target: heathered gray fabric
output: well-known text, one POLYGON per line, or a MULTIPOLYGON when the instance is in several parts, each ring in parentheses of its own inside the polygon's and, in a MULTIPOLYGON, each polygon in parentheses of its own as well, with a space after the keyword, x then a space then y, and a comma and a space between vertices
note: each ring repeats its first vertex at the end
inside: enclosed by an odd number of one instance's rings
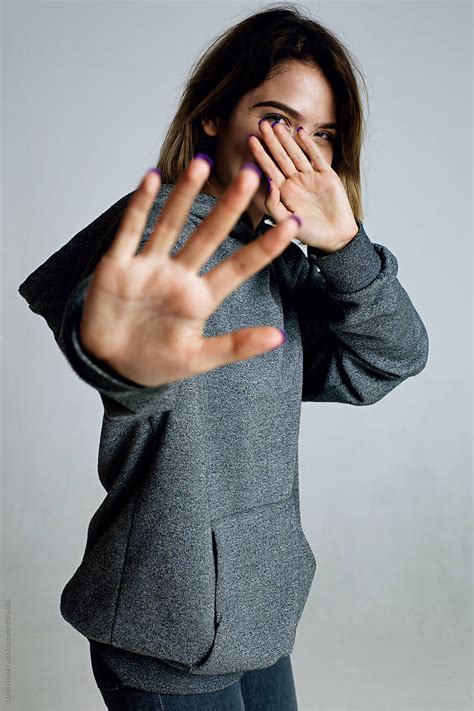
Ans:
MULTIPOLYGON (((82 349, 78 334, 82 307, 93 270, 115 233, 130 193, 116 203, 33 272, 18 289, 33 310, 44 317, 75 373, 98 391, 104 408, 97 471, 107 494, 90 521, 83 560, 61 593, 60 610, 64 618, 93 644, 124 684, 161 693, 200 693, 230 686, 248 670, 266 667, 292 651, 297 627, 316 571, 316 560, 301 526, 298 478, 298 443, 301 401, 332 402, 361 406, 376 403, 406 379, 419 373, 427 363, 429 339, 423 322, 397 278, 398 262, 390 249, 370 241, 360 220, 358 234, 344 249, 324 255, 309 246, 307 256, 293 241, 279 257, 232 292, 205 323, 204 335, 211 336, 250 326, 269 325, 285 328, 289 343, 262 355, 156 388, 143 387, 121 376, 82 349)), ((262 221, 255 232, 245 214, 200 271, 202 275, 270 226, 262 221)), ((200 192, 172 253, 176 253, 219 200, 200 192)), ((164 183, 156 197, 140 246, 144 245, 173 186, 164 183)))

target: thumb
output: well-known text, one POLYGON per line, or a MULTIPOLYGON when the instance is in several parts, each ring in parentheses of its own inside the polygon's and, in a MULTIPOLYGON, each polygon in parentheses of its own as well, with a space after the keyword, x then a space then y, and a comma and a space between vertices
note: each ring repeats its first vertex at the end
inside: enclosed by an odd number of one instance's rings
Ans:
POLYGON ((289 217, 292 213, 287 210, 281 201, 280 190, 277 184, 268 176, 268 193, 264 203, 267 211, 275 222, 278 223, 289 217))
POLYGON ((288 341, 284 331, 274 327, 250 327, 213 337, 204 337, 201 341, 201 346, 193 356, 191 366, 193 372, 198 373, 208 371, 226 364, 248 359, 264 353, 282 345, 288 341))

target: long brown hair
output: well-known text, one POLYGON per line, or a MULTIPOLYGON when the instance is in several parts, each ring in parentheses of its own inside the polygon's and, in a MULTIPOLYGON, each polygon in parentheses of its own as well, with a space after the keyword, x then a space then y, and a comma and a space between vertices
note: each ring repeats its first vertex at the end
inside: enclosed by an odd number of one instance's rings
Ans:
POLYGON ((290 3, 271 6, 251 15, 218 36, 191 68, 178 108, 165 137, 156 166, 162 171, 162 183, 176 183, 192 158, 199 152, 205 152, 214 157, 214 137, 207 136, 202 127, 201 118, 219 118, 224 123, 228 120, 242 96, 259 86, 286 60, 293 59, 312 64, 321 70, 331 87, 335 97, 338 130, 334 145, 332 167, 341 179, 355 217, 363 221, 360 173, 360 156, 366 128, 358 80, 368 98, 365 81, 354 57, 333 32, 304 13, 301 8, 290 3))

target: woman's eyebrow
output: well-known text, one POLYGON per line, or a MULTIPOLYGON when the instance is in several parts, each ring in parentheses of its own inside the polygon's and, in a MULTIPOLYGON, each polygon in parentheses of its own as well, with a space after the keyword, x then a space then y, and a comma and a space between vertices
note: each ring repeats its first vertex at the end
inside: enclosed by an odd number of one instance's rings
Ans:
MULTIPOLYGON (((302 121, 304 118, 299 112, 285 104, 281 102, 277 101, 263 101, 255 104, 251 107, 254 108, 264 106, 270 106, 281 109, 298 121, 302 121)), ((318 128, 332 128, 337 129, 337 124, 333 122, 329 122, 327 123, 319 124, 318 128)))

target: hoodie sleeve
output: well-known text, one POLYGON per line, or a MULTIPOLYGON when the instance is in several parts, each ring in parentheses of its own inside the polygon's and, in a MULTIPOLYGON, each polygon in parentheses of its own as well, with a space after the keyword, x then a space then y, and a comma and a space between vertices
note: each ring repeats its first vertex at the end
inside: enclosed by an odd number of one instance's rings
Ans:
POLYGON ((336 402, 355 405, 368 405, 376 403, 407 378, 418 374, 426 366, 429 346, 427 331, 408 295, 397 279, 398 263, 394 254, 383 245, 372 243, 368 237, 361 221, 357 220, 359 228, 356 236, 343 249, 327 254, 310 246, 297 280, 294 294, 303 345, 303 401, 336 402))
POLYGON ((91 274, 82 280, 72 294, 66 308, 58 339, 58 344, 75 372, 83 380, 99 392, 104 408, 105 416, 109 419, 119 419, 125 417, 146 417, 156 415, 171 409, 176 399, 182 380, 154 387, 143 386, 122 376, 105 363, 88 352, 80 341, 79 330, 83 306, 92 275, 91 274))

